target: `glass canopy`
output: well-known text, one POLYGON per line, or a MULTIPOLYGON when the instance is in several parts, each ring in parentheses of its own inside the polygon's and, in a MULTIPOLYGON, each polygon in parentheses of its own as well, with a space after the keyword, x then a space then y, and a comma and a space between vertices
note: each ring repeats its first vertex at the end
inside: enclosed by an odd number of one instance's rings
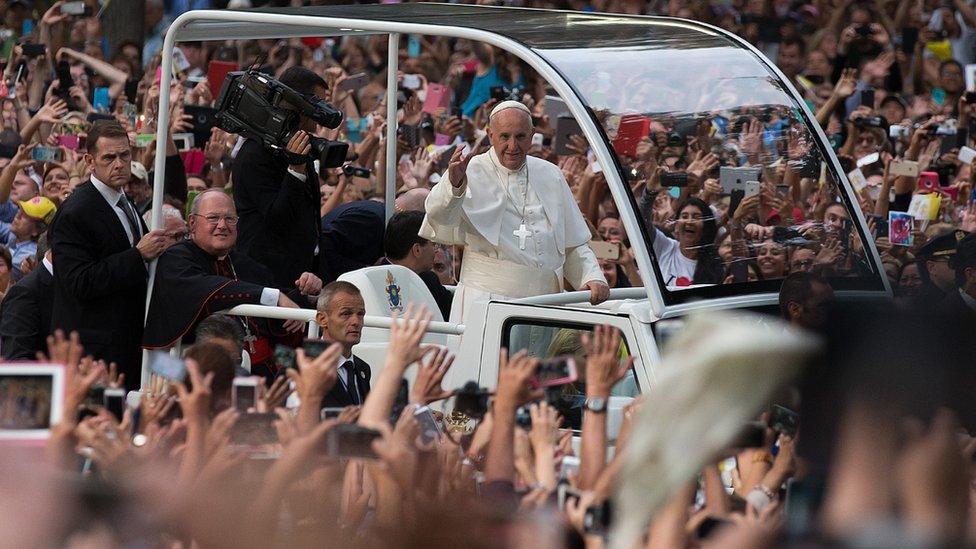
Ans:
MULTIPOLYGON (((475 29, 503 36, 529 48, 570 84, 598 129, 605 144, 615 165, 603 167, 617 173, 629 194, 627 204, 617 200, 621 216, 636 218, 640 233, 628 237, 646 242, 662 302, 670 306, 695 299, 775 293, 791 265, 801 269, 815 258, 827 259, 834 289, 885 292, 883 275, 860 214, 842 187, 826 142, 786 84, 755 51, 720 30, 688 21, 660 18, 448 4, 403 4, 254 9, 240 12, 313 17, 369 22, 374 33, 379 23, 388 21, 390 32, 421 32, 396 25, 444 27, 444 32, 421 31, 428 34, 458 35, 451 29, 475 29), (703 209, 687 199, 703 188, 714 192, 703 209)), ((179 41, 244 31, 254 37, 282 32, 292 36, 309 29, 283 24, 262 25, 260 29, 231 21, 192 21, 179 31, 179 41)), ((356 26, 335 25, 338 32, 357 32, 356 26)))

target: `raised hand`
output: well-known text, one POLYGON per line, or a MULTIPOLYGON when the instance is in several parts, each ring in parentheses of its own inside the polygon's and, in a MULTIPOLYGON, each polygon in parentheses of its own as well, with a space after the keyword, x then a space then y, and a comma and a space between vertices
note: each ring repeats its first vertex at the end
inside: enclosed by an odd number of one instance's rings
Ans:
POLYGON ((432 318, 432 314, 422 305, 416 309, 412 303, 410 303, 401 319, 394 313, 390 329, 390 341, 387 348, 388 364, 394 361, 405 367, 417 361, 425 354, 426 350, 421 348, 420 343, 426 333, 427 329, 432 318))
POLYGON ((413 385, 410 390, 410 402, 419 405, 426 405, 435 401, 450 397, 454 391, 445 391, 441 384, 446 373, 453 363, 455 356, 446 349, 433 347, 428 350, 433 351, 430 358, 425 365, 423 362, 418 363, 418 370, 413 385))
POLYGON ((301 348, 296 349, 296 355, 297 369, 289 369, 286 374, 288 378, 295 382, 296 390, 303 403, 307 401, 318 403, 337 381, 338 358, 341 352, 341 345, 333 343, 322 354, 313 359, 309 359, 301 348))
POLYGON ((588 396, 608 397, 613 386, 627 375, 635 359, 631 357, 624 360, 620 360, 621 342, 620 330, 604 325, 595 327, 592 335, 584 333, 582 337, 582 343, 587 350, 586 373, 586 392, 588 396))
POLYGON ((520 351, 510 358, 507 354, 507 350, 503 349, 499 357, 499 375, 495 400, 497 406, 513 410, 524 404, 533 398, 543 395, 542 390, 532 391, 529 384, 539 363, 538 359, 530 358, 525 350, 520 351))
POLYGON ((466 171, 469 163, 474 153, 465 156, 462 149, 458 147, 453 154, 448 166, 449 178, 452 186, 459 187, 466 181, 466 171))

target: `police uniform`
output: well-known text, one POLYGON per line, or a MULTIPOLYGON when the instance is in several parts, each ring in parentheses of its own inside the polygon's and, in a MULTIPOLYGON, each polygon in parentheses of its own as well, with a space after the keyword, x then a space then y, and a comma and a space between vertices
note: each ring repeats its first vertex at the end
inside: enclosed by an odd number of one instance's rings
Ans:
POLYGON ((950 260, 955 255, 957 243, 969 233, 957 229, 939 235, 925 243, 918 251, 916 255, 916 261, 922 285, 912 302, 913 306, 920 309, 934 309, 945 299, 946 293, 932 282, 927 266, 927 261, 950 260))

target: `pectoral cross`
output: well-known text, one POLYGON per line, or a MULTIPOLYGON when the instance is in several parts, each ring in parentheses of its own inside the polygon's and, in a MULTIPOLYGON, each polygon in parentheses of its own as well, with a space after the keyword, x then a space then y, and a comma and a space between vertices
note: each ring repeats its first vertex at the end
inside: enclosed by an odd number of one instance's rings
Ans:
POLYGON ((526 247, 526 238, 531 236, 531 231, 527 230, 525 223, 522 223, 517 230, 513 230, 513 235, 517 236, 519 240, 519 248, 524 251, 526 247))
POLYGON ((243 339, 247 346, 250 353, 253 354, 256 352, 255 346, 254 344, 257 339, 257 337, 252 334, 249 331, 243 339))

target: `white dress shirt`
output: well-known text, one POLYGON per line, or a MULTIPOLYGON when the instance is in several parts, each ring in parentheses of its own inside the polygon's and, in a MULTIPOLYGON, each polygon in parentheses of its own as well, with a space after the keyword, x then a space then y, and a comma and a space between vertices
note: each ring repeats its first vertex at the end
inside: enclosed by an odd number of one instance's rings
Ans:
POLYGON ((142 230, 139 224, 139 217, 132 207, 128 200, 124 201, 136 224, 136 226, 140 234, 134 236, 125 213, 118 206, 118 201, 123 194, 107 185, 99 180, 92 174, 90 179, 94 186, 103 197, 117 216, 130 242, 135 245, 142 236, 142 230))
POLYGON ((358 385, 355 382, 355 374, 353 370, 354 362, 352 355, 347 357, 343 356, 339 357, 338 376, 339 380, 347 391, 347 393, 351 386, 356 393, 357 400, 362 404, 362 397, 359 391, 358 385))

